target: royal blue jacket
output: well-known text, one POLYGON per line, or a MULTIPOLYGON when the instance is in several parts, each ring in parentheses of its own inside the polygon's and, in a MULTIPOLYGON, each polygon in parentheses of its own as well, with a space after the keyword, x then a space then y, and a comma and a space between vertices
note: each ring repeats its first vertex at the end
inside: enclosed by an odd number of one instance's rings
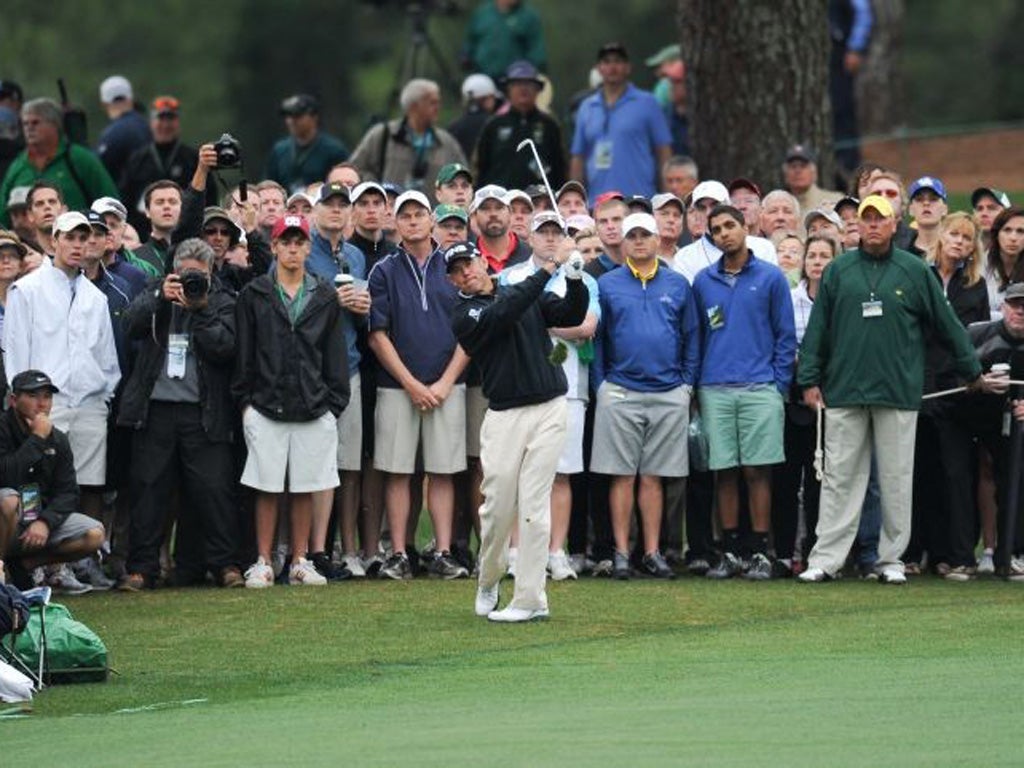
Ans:
MULTIPOLYGON (((311 237, 311 250, 306 262, 306 268, 308 272, 332 285, 336 275, 343 272, 350 274, 358 280, 364 281, 366 277, 365 256, 359 248, 342 239, 337 250, 332 249, 330 241, 314 230, 311 237)), ((359 370, 361 356, 357 344, 357 327, 365 324, 365 318, 343 309, 342 321, 346 342, 348 371, 352 374, 359 370)))
POLYGON ((693 288, 700 319, 701 337, 701 355, 700 386, 761 384, 774 383, 783 395, 787 394, 792 377, 796 348, 794 314, 789 284, 783 272, 776 266, 755 257, 751 253, 745 266, 734 278, 724 273, 722 258, 700 271, 695 278, 693 288))
POLYGON ((595 342, 595 359, 590 369, 595 391, 605 379, 633 391, 650 392, 667 391, 682 385, 694 385, 697 376, 699 345, 698 319, 691 289, 686 279, 660 262, 654 276, 643 283, 627 265, 607 272, 598 281, 601 320, 595 342))

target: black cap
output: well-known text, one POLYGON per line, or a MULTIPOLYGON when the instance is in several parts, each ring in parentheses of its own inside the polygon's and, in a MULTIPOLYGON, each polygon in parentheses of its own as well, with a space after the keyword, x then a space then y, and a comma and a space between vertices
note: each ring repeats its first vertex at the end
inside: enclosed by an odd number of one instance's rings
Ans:
POLYGON ((472 259, 480 257, 481 253, 475 244, 468 240, 455 243, 445 250, 444 255, 446 270, 450 270, 451 266, 458 261, 472 259))
POLYGON ((597 52, 597 60, 599 61, 609 55, 618 55, 627 60, 629 59, 628 53, 626 47, 621 42, 615 41, 604 43, 597 52))
POLYGON ((635 207, 642 209, 645 213, 653 213, 653 207, 651 201, 646 197, 642 195, 632 195, 624 199, 626 203, 631 210, 635 207))
POLYGON ((784 162, 788 162, 796 160, 801 160, 810 163, 816 163, 816 154, 813 148, 806 144, 802 143, 797 143, 788 148, 785 155, 784 162))
POLYGON ((317 199, 317 203, 321 203, 332 197, 340 196, 344 198, 346 202, 350 202, 351 196, 351 190, 346 186, 339 182, 332 182, 330 183, 324 183, 321 187, 317 199))
POLYGON ((16 98, 19 102, 23 101, 23 92, 21 86, 12 80, 2 79, 0 82, 0 98, 8 98, 12 97, 16 98))
POLYGON ((60 391, 52 382, 49 376, 39 370, 29 369, 18 374, 13 378, 11 388, 14 393, 27 392, 33 392, 48 388, 53 394, 60 391))
POLYGON ((319 114, 319 102, 314 96, 307 94, 296 94, 283 100, 280 107, 280 114, 287 116, 295 116, 305 114, 319 114))
POLYGON ((109 227, 106 222, 104 216, 94 211, 90 210, 85 213, 91 228, 100 229, 109 232, 109 227))

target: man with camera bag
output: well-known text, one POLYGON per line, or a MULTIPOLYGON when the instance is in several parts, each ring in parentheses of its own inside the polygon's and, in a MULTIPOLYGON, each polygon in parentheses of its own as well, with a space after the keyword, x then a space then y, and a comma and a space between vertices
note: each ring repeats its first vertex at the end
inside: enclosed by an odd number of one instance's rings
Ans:
MULTIPOLYGON (((118 424, 134 429, 131 485, 133 502, 127 572, 120 587, 133 591, 152 586, 160 572, 159 553, 167 510, 179 481, 184 494, 178 512, 178 526, 201 531, 190 538, 205 540, 206 565, 223 587, 238 587, 244 584, 236 558, 237 532, 232 451, 233 404, 230 391, 235 341, 235 300, 213 274, 214 250, 195 237, 179 244, 175 252, 172 272, 161 282, 137 296, 128 309, 125 320, 127 334, 137 344, 137 361, 122 393, 118 424)), ((199 582, 204 573, 187 573, 179 561, 178 574, 199 582)))

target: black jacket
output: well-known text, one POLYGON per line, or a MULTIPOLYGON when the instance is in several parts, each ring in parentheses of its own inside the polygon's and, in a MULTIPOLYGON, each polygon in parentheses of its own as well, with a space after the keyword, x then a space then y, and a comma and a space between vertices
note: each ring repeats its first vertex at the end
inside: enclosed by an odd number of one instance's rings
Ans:
MULTIPOLYGON (((232 440, 233 404, 230 385, 235 353, 235 299, 214 278, 206 307, 191 313, 191 345, 197 362, 202 424, 210 440, 218 443, 232 440)), ((161 369, 167 362, 167 345, 173 305, 162 297, 162 282, 155 281, 135 298, 127 310, 124 321, 126 333, 136 344, 135 366, 123 389, 117 420, 118 425, 142 429, 148 418, 150 398, 161 369)))
POLYGON ((277 290, 274 275, 263 275, 251 281, 239 296, 236 307, 237 355, 232 390, 242 409, 250 404, 268 418, 278 421, 304 422, 314 420, 329 410, 335 416, 339 416, 348 403, 350 394, 345 340, 340 309, 333 287, 317 278, 294 328, 277 290))
MULTIPOLYGON (((966 286, 966 277, 962 269, 953 275, 945 291, 949 302, 961 323, 965 328, 974 323, 988 322, 990 318, 989 301, 986 282, 983 278, 971 286, 966 286)), ((962 384, 962 378, 957 374, 953 358, 946 346, 936 338, 934 334, 929 333, 927 339, 924 392, 932 392, 953 388, 962 384)), ((941 285, 941 277, 933 265, 932 272, 941 285)))
POLYGON ((42 505, 39 517, 47 523, 51 531, 60 526, 70 513, 79 511, 79 493, 71 448, 66 435, 54 427, 49 437, 44 439, 29 432, 19 420, 15 411, 12 407, 0 417, 0 487, 19 489, 28 484, 38 484, 42 505))
POLYGON ((567 165, 560 127, 557 121, 549 115, 537 109, 525 114, 510 109, 507 113, 493 117, 484 127, 478 139, 475 158, 477 171, 476 182, 478 186, 497 184, 510 188, 524 189, 543 180, 532 155, 525 156, 516 149, 524 139, 532 139, 536 144, 538 153, 546 165, 545 170, 548 180, 554 189, 558 189, 566 179, 567 165))
POLYGON ((483 391, 492 410, 503 410, 546 402, 567 392, 567 382, 561 366, 548 360, 552 345, 547 327, 575 327, 585 320, 590 296, 582 280, 566 280, 566 294, 564 299, 544 290, 550 276, 546 270, 539 271, 515 286, 499 286, 493 294, 468 296, 460 293, 453 314, 453 329, 464 350, 481 367, 483 391))

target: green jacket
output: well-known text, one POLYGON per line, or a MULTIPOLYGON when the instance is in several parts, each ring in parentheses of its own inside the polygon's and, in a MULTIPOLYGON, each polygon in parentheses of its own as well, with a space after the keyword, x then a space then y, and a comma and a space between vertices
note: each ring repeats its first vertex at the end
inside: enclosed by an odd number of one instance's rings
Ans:
POLYGON ((539 14, 523 0, 506 13, 500 11, 493 0, 486 0, 474 12, 467 26, 462 55, 470 70, 487 74, 496 81, 502 77, 510 64, 521 59, 527 59, 543 73, 548 69, 542 24, 539 14))
MULTIPOLYGON (((67 208, 72 211, 86 211, 94 200, 102 196, 120 197, 117 187, 100 160, 90 149, 77 144, 69 144, 62 138, 56 157, 40 172, 29 162, 27 150, 20 153, 8 168, 0 189, 0 205, 5 205, 12 188, 19 186, 30 186, 40 178, 55 182, 61 187, 67 208)), ((10 227, 10 217, 4 208, 2 220, 5 227, 10 227)))
POLYGON ((924 374, 926 334, 930 330, 950 348, 956 371, 967 380, 974 380, 982 370, 966 332, 925 262, 909 253, 895 248, 877 260, 856 249, 841 255, 825 270, 798 357, 797 383, 804 388, 820 386, 827 407, 879 406, 914 411, 920 408, 924 374), (881 301, 881 316, 864 316, 877 310, 868 302, 881 301))

